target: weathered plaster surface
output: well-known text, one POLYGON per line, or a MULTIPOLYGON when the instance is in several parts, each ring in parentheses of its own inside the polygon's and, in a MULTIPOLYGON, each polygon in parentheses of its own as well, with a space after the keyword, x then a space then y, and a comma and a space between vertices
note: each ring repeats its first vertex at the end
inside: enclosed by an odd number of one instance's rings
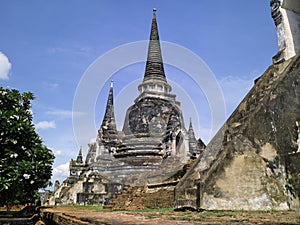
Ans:
POLYGON ((280 210, 289 208, 299 210, 300 184, 299 124, 294 121, 300 121, 300 52, 297 55, 284 63, 271 66, 260 78, 241 103, 207 146, 202 158, 198 159, 178 184, 175 189, 175 208, 216 209, 238 210, 242 209, 255 210, 276 209, 280 210))

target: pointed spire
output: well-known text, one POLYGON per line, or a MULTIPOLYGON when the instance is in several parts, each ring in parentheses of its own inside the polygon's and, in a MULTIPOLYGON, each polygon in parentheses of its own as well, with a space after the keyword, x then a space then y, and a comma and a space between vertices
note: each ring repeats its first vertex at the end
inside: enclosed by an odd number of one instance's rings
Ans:
POLYGON ((192 124, 192 118, 190 117, 189 129, 188 130, 189 137, 194 139, 195 137, 194 130, 192 124))
POLYGON ((197 139, 196 141, 194 130, 192 124, 192 118, 190 118, 189 128, 188 130, 189 146, 189 151, 191 155, 192 159, 193 158, 197 155, 197 139))
POLYGON ((158 29, 156 19, 156 10, 154 7, 153 11, 153 15, 151 28, 150 39, 148 49, 148 53, 145 71, 143 82, 138 86, 138 90, 140 91, 140 95, 134 101, 137 102, 144 98, 151 97, 151 98, 155 97, 167 100, 176 104, 180 104, 176 100, 176 95, 171 93, 172 87, 168 83, 165 75, 160 44, 159 40, 158 29))
POLYGON ((116 126, 114 111, 113 94, 113 80, 112 82, 111 80, 109 93, 107 101, 106 108, 104 116, 103 121, 99 130, 100 133, 101 131, 101 136, 107 137, 107 135, 115 134, 117 133, 116 126))
POLYGON ((82 149, 82 147, 81 145, 79 152, 79 153, 76 160, 77 163, 83 163, 82 149))
POLYGON ((166 81, 166 77, 165 76, 163 63, 160 44, 159 39, 158 28, 156 18, 156 10, 154 7, 153 12, 152 25, 151 27, 150 40, 148 48, 148 53, 145 72, 144 77, 144 81, 148 80, 149 79, 159 79, 165 81, 166 81))

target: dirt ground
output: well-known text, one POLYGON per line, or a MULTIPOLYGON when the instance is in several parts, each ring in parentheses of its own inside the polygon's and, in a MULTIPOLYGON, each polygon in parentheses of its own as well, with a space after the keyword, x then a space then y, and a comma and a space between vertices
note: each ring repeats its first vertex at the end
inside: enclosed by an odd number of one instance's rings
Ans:
POLYGON ((135 225, 139 224, 152 225, 199 224, 241 224, 245 225, 252 224, 300 224, 300 212, 290 211, 215 211, 192 212, 190 211, 180 212, 175 212, 170 209, 164 210, 134 211, 99 211, 91 209, 86 209, 75 207, 56 207, 47 209, 45 209, 77 220, 87 222, 84 224, 105 224, 120 225, 118 224, 135 225))

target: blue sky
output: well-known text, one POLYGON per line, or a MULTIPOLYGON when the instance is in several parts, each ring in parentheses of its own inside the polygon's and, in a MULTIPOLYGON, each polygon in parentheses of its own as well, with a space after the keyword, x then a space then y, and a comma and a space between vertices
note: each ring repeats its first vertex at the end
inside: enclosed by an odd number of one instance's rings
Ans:
MULTIPOLYGON (((253 80, 263 73, 272 62, 271 57, 277 53, 277 44, 275 28, 270 13, 269 1, 255 0, 250 1, 230 0, 225 1, 197 0, 133 0, 121 1, 111 0, 67 1, 55 0, 49 1, 27 0, 1 0, 0 5, 0 86, 18 89, 22 92, 29 91, 35 93, 36 99, 33 104, 34 123, 45 144, 55 152, 54 179, 62 180, 66 173, 67 165, 71 158, 75 158, 81 145, 86 152, 88 140, 96 138, 96 129, 79 144, 73 134, 72 117, 73 103, 77 86, 91 64, 111 50, 125 44, 149 39, 149 35, 153 8, 157 7, 157 16, 160 38, 163 41, 171 42, 187 48, 199 56, 208 66, 218 81, 224 97, 227 118, 252 86, 253 80)), ((193 118, 196 124, 194 128, 197 134, 207 143, 211 134, 211 114, 208 101, 205 96, 185 74, 176 68, 166 65, 166 75, 172 85, 177 86, 174 91, 180 101, 190 100, 199 118, 193 118)), ((136 88, 143 76, 144 64, 140 62, 122 69, 110 77, 115 83, 116 115, 119 129, 121 129, 127 105, 132 104, 137 94, 136 88)), ((99 85, 101 89, 93 112, 95 117, 91 118, 98 128, 101 123, 108 90, 109 81, 99 85)), ((182 107, 187 127, 191 110, 187 104, 182 107)), ((84 114, 84 112, 75 112, 75 117, 84 114)))

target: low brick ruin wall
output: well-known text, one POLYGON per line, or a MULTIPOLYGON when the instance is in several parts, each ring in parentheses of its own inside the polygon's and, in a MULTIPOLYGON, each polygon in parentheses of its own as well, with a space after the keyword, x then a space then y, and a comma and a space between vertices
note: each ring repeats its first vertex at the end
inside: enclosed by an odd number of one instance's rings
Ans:
POLYGON ((73 217, 70 216, 58 211, 55 211, 47 209, 40 209, 40 213, 39 213, 42 220, 46 225, 83 225, 92 224, 90 223, 81 221, 79 218, 73 217))
POLYGON ((12 225, 35 225, 39 219, 39 216, 37 215, 32 216, 34 217, 28 218, 0 218, 0 224, 2 224, 7 225, 5 224, 12 225))

